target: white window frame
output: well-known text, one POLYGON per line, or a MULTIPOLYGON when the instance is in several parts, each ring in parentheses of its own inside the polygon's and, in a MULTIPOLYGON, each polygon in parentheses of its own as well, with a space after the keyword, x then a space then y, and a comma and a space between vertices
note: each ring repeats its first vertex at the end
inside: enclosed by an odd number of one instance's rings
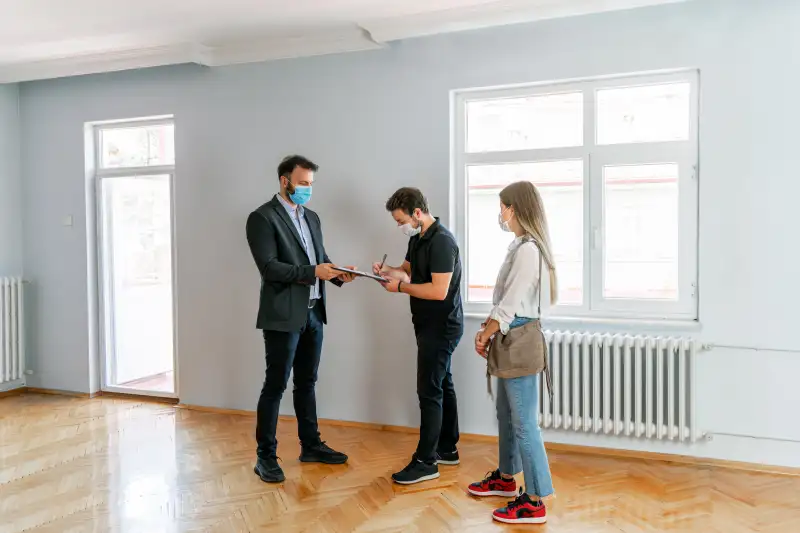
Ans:
POLYGON ((98 326, 100 365, 100 389, 107 392, 166 398, 179 398, 177 324, 177 283, 175 221, 175 183, 176 167, 175 163, 168 165, 102 167, 102 146, 101 135, 103 130, 136 129, 153 126, 175 126, 174 116, 160 116, 159 117, 91 123, 92 152, 90 162, 94 184, 95 206, 95 229, 97 249, 97 264, 98 326), (103 257, 111 257, 107 252, 107 243, 103 228, 107 215, 103 209, 104 183, 115 178, 135 178, 148 179, 164 175, 168 176, 171 196, 170 215, 172 229, 171 242, 173 345, 173 392, 152 391, 109 385, 109 378, 115 374, 116 357, 111 357, 114 344, 113 329, 107 322, 109 309, 112 314, 113 288, 105 292, 104 287, 113 287, 108 277, 113 265, 104 263, 103 257))
POLYGON ((698 321, 698 303, 698 150, 699 73, 694 69, 652 74, 637 74, 499 88, 458 90, 451 93, 451 224, 455 229, 464 260, 462 288, 466 314, 486 316, 491 308, 490 302, 468 302, 469 265, 468 228, 468 192, 465 169, 471 165, 576 160, 583 160, 584 225, 583 254, 583 300, 581 305, 556 305, 550 313, 553 318, 565 318, 698 321), (678 299, 674 301, 623 299, 608 299, 603 296, 603 255, 602 238, 604 225, 603 200, 603 168, 610 165, 677 163, 679 175, 679 272, 678 299), (575 147, 486 152, 467 152, 466 106, 471 101, 555 94, 577 91, 583 92, 583 145, 575 147), (601 145, 596 143, 595 95, 598 90, 663 84, 673 82, 688 82, 690 86, 690 129, 687 141, 653 142, 601 145))

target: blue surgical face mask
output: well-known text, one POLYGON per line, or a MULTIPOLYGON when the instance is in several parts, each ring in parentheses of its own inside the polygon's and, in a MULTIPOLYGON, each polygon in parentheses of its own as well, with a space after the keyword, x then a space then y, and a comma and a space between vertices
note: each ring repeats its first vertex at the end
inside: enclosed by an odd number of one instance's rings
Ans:
POLYGON ((296 186, 294 192, 289 195, 291 201, 298 205, 303 205, 310 201, 312 194, 312 186, 296 186))
POLYGON ((310 201, 312 193, 312 186, 303 186, 299 185, 293 186, 288 177, 284 177, 287 181, 286 192, 290 200, 297 205, 303 205, 310 201))

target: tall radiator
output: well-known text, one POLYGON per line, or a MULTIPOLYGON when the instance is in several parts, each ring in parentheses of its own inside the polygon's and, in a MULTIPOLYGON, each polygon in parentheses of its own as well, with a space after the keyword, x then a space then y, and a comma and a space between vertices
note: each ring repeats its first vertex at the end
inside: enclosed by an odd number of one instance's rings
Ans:
POLYGON ((25 370, 24 321, 24 299, 23 282, 21 278, 5 277, 0 277, 0 390, 12 388, 16 381, 20 386, 24 385, 25 370))
POLYGON ((540 427, 578 432, 692 443, 699 438, 695 415, 696 395, 694 391, 697 345, 691 339, 554 331, 545 332, 549 352, 553 389, 553 399, 548 395, 544 379, 540 375, 540 427))

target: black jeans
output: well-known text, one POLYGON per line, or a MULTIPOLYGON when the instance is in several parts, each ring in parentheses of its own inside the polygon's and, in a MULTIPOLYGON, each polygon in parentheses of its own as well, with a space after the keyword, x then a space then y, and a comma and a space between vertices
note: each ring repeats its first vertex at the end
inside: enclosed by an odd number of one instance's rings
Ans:
POLYGON ((265 330, 263 333, 266 353, 266 374, 264 383, 258 402, 256 436, 258 457, 263 458, 275 457, 277 449, 276 432, 281 398, 286 388, 291 370, 294 370, 294 379, 293 400, 301 445, 311 445, 319 442, 320 437, 317 418, 315 391, 323 337, 323 325, 317 303, 314 308, 309 310, 307 323, 300 331, 291 333, 265 330))
POLYGON ((451 363, 452 355, 461 338, 447 339, 434 332, 417 331, 418 358, 417 363, 417 391, 421 413, 420 436, 415 456, 419 460, 429 463, 435 461, 437 451, 450 452, 455 451, 459 436, 456 394, 451 373, 451 363))

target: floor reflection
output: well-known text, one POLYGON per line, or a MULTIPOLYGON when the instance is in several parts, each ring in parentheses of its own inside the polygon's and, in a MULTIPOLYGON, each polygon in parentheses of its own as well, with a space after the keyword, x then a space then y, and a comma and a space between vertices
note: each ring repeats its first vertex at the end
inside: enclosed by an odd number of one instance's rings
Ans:
MULTIPOLYGON (((391 484, 390 473, 406 464, 417 435, 323 425, 323 435, 333 447, 348 452, 350 464, 333 466, 300 463, 295 422, 282 419, 278 439, 287 481, 279 486, 262 484, 252 472, 254 457, 254 417, 201 413, 141 402, 104 399, 89 400, 29 395, 0 400, 0 533, 173 533, 189 531, 291 533, 410 531, 512 531, 492 523, 490 513, 502 500, 477 500, 466 495, 464 486, 496 465, 496 446, 485 442, 461 441, 461 466, 442 468, 440 479, 408 488, 391 484)), ((636 533, 644 531, 678 531, 686 533, 781 531, 800 531, 800 478, 554 452, 549 456, 559 497, 550 504, 547 531, 578 533, 636 533)))

